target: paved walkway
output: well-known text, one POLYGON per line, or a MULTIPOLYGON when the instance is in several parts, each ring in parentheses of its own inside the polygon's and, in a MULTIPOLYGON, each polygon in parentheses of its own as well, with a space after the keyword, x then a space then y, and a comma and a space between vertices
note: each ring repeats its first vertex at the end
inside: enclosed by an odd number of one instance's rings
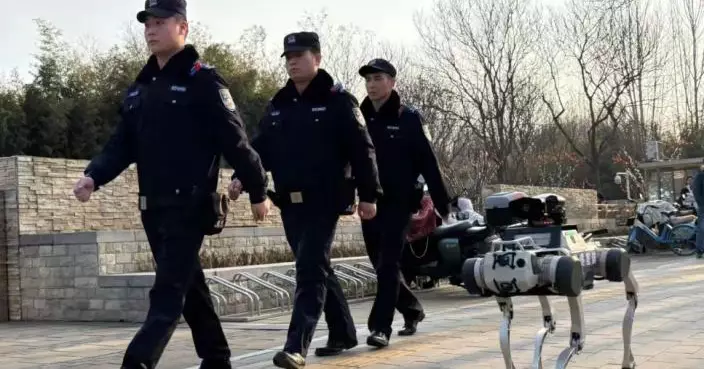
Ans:
MULTIPOLYGON (((392 337, 392 346, 383 350, 373 350, 363 345, 338 357, 322 359, 310 356, 307 368, 389 368, 424 369, 443 368, 504 369, 498 345, 498 329, 500 313, 494 299, 471 298, 461 289, 449 286, 420 294, 428 314, 417 335, 410 338, 392 337)), ((695 259, 666 255, 635 257, 636 275, 641 286, 640 302, 635 321, 633 347, 639 369, 653 369, 704 368, 704 320, 700 319, 704 286, 704 262, 695 259)), ((36 323, 0 324, 0 368, 118 368, 124 349, 138 326, 126 324, 36 323)), ((622 354, 621 325, 626 305, 622 284, 598 282, 596 288, 585 293, 583 298, 586 316, 586 344, 584 350, 568 368, 572 369, 587 368, 620 368, 622 354)), ((223 323, 233 351, 233 367, 245 369, 272 368, 271 357, 283 344, 288 317, 280 317, 253 323, 223 323)), ((512 342, 516 364, 519 368, 528 368, 532 359, 534 334, 541 324, 539 305, 535 297, 514 298, 516 314, 513 325, 512 342)), ((177 330, 158 368, 185 369, 198 365, 187 326, 182 325, 177 330)), ((564 299, 552 298, 558 325, 555 335, 549 337, 544 349, 545 368, 554 367, 554 357, 568 345, 569 319, 564 299)), ((362 344, 367 332, 364 326, 370 303, 364 302, 352 305, 362 344)), ((325 329, 320 329, 312 347, 325 344, 325 329)))

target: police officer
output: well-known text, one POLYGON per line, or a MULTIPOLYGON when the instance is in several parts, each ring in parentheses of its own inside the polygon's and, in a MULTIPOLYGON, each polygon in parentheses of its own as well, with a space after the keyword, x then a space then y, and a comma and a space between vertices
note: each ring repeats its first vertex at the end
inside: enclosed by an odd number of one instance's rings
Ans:
POLYGON ((324 309, 330 333, 327 345, 315 354, 334 354, 357 345, 356 333, 351 315, 341 287, 330 265, 330 250, 339 216, 349 208, 348 183, 345 174, 350 163, 359 198, 358 213, 362 219, 372 219, 376 213, 376 200, 381 194, 375 159, 374 148, 356 99, 339 85, 335 85, 331 76, 319 66, 322 58, 318 34, 311 32, 300 32, 287 35, 284 39, 284 53, 289 79, 285 86, 273 97, 260 124, 259 130, 253 141, 254 148, 261 155, 265 168, 272 173, 276 193, 271 199, 279 208, 288 241, 296 257, 296 289, 294 305, 286 343, 283 349, 274 356, 273 361, 278 368, 302 368, 318 321, 324 309))
POLYGON ((376 298, 367 322, 371 333, 366 344, 376 347, 386 347, 389 342, 395 307, 403 315, 405 323, 404 329, 399 331, 399 335, 411 335, 416 332, 417 324, 425 318, 422 306, 407 285, 399 270, 406 232, 412 214, 418 207, 419 198, 416 185, 421 174, 426 182, 437 211, 445 219, 450 212, 448 192, 442 178, 438 163, 424 128, 421 115, 415 110, 402 105, 398 93, 394 90, 396 70, 392 64, 382 59, 374 59, 358 71, 366 80, 367 96, 360 105, 377 153, 377 160, 383 195, 378 204, 378 215, 374 219, 362 221, 363 234, 368 254, 377 272, 378 286, 376 298))
POLYGON ((137 18, 145 27, 145 36, 152 55, 129 89, 122 105, 120 122, 102 152, 93 159, 74 188, 75 196, 81 201, 88 201, 92 192, 111 181, 133 162, 137 164, 140 196, 139 203, 143 225, 157 266, 155 282, 150 292, 150 307, 145 322, 128 347, 121 368, 154 368, 182 315, 190 326, 197 353, 202 360, 200 368, 230 368, 230 349, 211 300, 199 259, 199 251, 205 235, 219 232, 212 200, 216 195, 220 154, 239 172, 242 183, 249 192, 255 219, 262 219, 268 211, 266 196, 266 177, 259 156, 249 145, 244 126, 225 83, 215 70, 200 62, 198 53, 193 46, 184 44, 188 29, 185 0, 148 0, 137 18))

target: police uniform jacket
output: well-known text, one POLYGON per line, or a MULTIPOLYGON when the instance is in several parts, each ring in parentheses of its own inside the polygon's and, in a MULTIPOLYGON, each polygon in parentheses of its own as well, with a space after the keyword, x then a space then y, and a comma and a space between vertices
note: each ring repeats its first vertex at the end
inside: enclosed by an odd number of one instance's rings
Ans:
POLYGON ((317 74, 306 89, 300 95, 291 80, 272 98, 260 123, 257 135, 253 138, 253 147, 260 154, 266 170, 271 172, 277 195, 282 198, 297 191, 303 194, 303 202, 327 206, 344 207, 348 197, 345 182, 345 173, 350 163, 355 176, 355 183, 360 201, 374 203, 381 194, 381 187, 379 183, 374 148, 356 99, 339 85, 335 85, 331 76, 320 68, 317 74))
MULTIPOLYGON (((218 175, 212 175, 214 159, 222 154, 231 166, 237 169, 244 187, 249 192, 252 204, 265 200, 266 176, 258 155, 249 144, 242 119, 238 113, 225 83, 215 70, 199 61, 199 55, 193 46, 188 45, 180 52, 172 57, 161 70, 158 65, 156 58, 152 56, 129 89, 121 107, 121 119, 115 131, 101 153, 93 159, 85 171, 94 181, 97 188, 111 181, 133 162, 137 164, 140 194, 146 197, 187 196, 195 191, 208 194, 216 189, 218 175)), ((215 162, 215 174, 219 162, 215 162)))
POLYGON ((403 207, 411 211, 417 207, 417 199, 415 195, 417 179, 421 174, 428 186, 432 200, 441 216, 446 217, 449 213, 449 205, 450 201, 448 191, 442 178, 437 160, 428 138, 423 128, 422 117, 417 111, 401 104, 400 98, 396 91, 392 91, 390 98, 381 106, 378 112, 374 109, 371 101, 368 97, 363 100, 361 107, 363 113, 376 150, 380 179, 384 193, 383 202, 403 207))

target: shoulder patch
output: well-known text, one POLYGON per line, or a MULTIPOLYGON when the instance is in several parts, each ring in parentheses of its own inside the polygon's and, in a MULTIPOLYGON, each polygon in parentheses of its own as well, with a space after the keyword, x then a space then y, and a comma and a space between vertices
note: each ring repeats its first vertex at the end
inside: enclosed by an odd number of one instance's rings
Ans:
POLYGON ((222 102, 225 107, 226 108, 231 111, 235 111, 236 107, 236 106, 229 90, 229 89, 225 88, 221 88, 220 90, 219 88, 219 94, 222 102))
POLYGON ((424 134, 424 135, 428 141, 428 142, 432 142, 432 136, 430 132, 429 128, 427 124, 423 124, 422 126, 422 130, 424 134))
POLYGON ((339 83, 334 84, 330 91, 334 93, 345 93, 347 92, 342 83, 338 82, 339 83))
POLYGON ((210 70, 214 69, 214 67, 210 65, 199 60, 198 59, 193 65, 190 71, 190 76, 194 76, 201 70, 210 70))

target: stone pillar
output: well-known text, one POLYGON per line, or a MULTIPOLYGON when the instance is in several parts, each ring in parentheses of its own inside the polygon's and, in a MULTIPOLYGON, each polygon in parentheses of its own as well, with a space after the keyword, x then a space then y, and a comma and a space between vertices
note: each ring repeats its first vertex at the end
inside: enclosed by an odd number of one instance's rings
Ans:
MULTIPOLYGON (((7 267, 6 272, 7 280, 6 287, 7 295, 9 320, 22 320, 21 309, 20 261, 19 248, 19 213, 17 203, 17 190, 3 191, 5 225, 4 230, 4 243, 0 245, 6 250, 7 267)), ((1 295, 3 290, 0 290, 1 295)), ((0 276, 0 283, 2 279, 0 276)))

